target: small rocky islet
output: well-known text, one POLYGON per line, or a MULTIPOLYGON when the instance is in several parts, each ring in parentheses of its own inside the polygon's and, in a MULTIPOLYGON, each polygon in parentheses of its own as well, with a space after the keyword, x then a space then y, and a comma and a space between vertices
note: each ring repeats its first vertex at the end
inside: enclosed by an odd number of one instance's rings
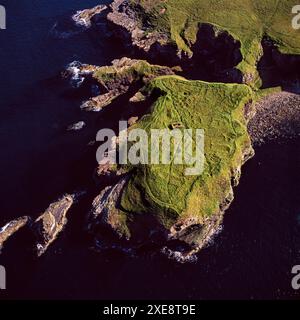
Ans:
MULTIPOLYGON (((160 1, 116 0, 109 6, 100 6, 78 12, 72 17, 74 23, 84 28, 112 23, 116 29, 130 36, 133 46, 148 53, 154 49, 157 54, 171 47, 178 54, 170 59, 174 62, 174 67, 151 64, 145 60, 133 59, 125 57, 114 60, 110 66, 99 66, 87 65, 77 62, 69 65, 63 76, 78 89, 84 81, 92 80, 98 84, 100 93, 82 104, 82 110, 100 112, 119 97, 127 94, 134 83, 139 87, 127 103, 148 104, 143 116, 128 118, 129 132, 133 127, 148 130, 152 128, 172 130, 172 124, 180 122, 183 128, 202 128, 205 132, 205 169, 200 176, 189 177, 184 175, 185 166, 141 165, 108 165, 97 170, 98 179, 108 179, 108 185, 100 190, 93 202, 87 215, 86 230, 91 234, 99 248, 125 248, 136 251, 145 245, 151 244, 160 252, 180 262, 194 261, 196 252, 204 248, 221 227, 225 211, 234 199, 233 188, 238 185, 243 164, 254 155, 253 145, 262 144, 270 139, 289 138, 299 135, 299 112, 300 100, 298 94, 284 91, 280 87, 268 88, 264 86, 257 67, 263 54, 262 45, 263 38, 267 36, 278 45, 273 55, 279 66, 283 64, 292 69, 299 66, 300 36, 295 33, 288 35, 280 33, 281 26, 287 27, 287 22, 283 16, 292 1, 280 3, 275 14, 272 10, 268 21, 260 13, 269 11, 270 2, 254 1, 241 5, 241 1, 221 1, 218 8, 212 5, 211 1, 186 1, 179 4, 174 0, 160 1), (207 82, 199 80, 189 80, 183 77, 180 62, 194 57, 192 49, 197 39, 197 33, 201 24, 210 24, 216 35, 232 36, 240 45, 241 61, 236 67, 243 77, 233 83, 207 82), (213 12, 223 7, 227 9, 215 16, 213 12), (107 230, 113 235, 113 241, 106 238, 107 230), (240 26, 241 19, 248 32, 240 26), (247 13, 249 19, 242 19, 247 13)), ((59 235, 67 222, 67 215, 77 197, 75 194, 64 196, 50 205, 48 209, 33 222, 29 217, 23 217, 10 222, 0 229, 0 248, 15 233, 27 224, 36 234, 37 255, 42 255, 59 235)), ((75 124, 68 130, 79 130, 75 124)))

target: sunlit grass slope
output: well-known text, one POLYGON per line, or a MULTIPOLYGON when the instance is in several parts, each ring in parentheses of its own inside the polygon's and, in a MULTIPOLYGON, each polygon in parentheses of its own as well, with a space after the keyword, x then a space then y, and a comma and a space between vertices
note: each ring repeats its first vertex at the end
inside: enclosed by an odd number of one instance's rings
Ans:
POLYGON ((170 34, 170 39, 175 42, 180 50, 191 54, 191 44, 195 42, 200 23, 208 23, 214 26, 218 30, 224 30, 230 33, 236 40, 240 41, 243 60, 238 67, 243 73, 250 76, 250 83, 259 85, 258 75, 256 69, 256 65, 262 53, 261 42, 263 36, 267 36, 273 39, 278 46, 281 52, 291 54, 300 54, 300 31, 292 29, 292 8, 300 2, 296 0, 186 0, 182 1, 176 0, 132 0, 132 5, 140 4, 154 29, 170 34))
POLYGON ((158 216, 161 222, 168 228, 175 221, 192 217, 201 222, 208 217, 219 212, 223 202, 231 192, 232 176, 236 174, 243 163, 245 155, 252 151, 250 139, 247 130, 244 108, 246 103, 250 102, 253 97, 252 91, 247 85, 210 83, 199 81, 189 81, 177 76, 165 76, 154 79, 148 86, 146 90, 160 92, 159 97, 151 108, 151 112, 143 117, 133 128, 144 128, 150 134, 150 129, 165 129, 172 130, 172 123, 182 123, 182 130, 186 128, 203 129, 205 134, 205 170, 200 176, 185 176, 185 170, 188 166, 171 163, 171 165, 144 165, 132 166, 128 169, 134 173, 123 194, 121 205, 124 212, 135 214, 146 213, 152 213, 158 216))

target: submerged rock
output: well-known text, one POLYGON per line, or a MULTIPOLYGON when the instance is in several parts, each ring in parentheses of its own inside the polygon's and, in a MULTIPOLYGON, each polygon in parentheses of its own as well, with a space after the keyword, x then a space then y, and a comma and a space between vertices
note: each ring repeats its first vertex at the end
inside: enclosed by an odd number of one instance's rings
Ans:
POLYGON ((13 235, 20 229, 29 223, 30 219, 30 217, 26 216, 22 217, 21 217, 8 223, 0 229, 0 252, 3 247, 4 243, 13 235))
POLYGON ((63 229, 67 222, 67 214, 69 210, 73 204, 75 199, 75 195, 69 195, 67 194, 60 199, 56 202, 52 203, 48 208, 41 216, 37 218, 33 225, 37 238, 37 252, 38 256, 43 255, 48 248, 58 236, 63 229))
POLYGON ((68 125, 67 131, 78 131, 83 129, 86 125, 87 124, 83 121, 80 121, 76 123, 69 126, 68 125))

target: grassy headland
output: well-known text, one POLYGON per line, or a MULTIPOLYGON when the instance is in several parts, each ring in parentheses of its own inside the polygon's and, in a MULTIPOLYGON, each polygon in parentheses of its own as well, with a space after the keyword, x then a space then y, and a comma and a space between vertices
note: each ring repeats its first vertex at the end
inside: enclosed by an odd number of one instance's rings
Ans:
POLYGON ((299 3, 297 0, 220 0, 186 0, 182 1, 174 0, 158 0, 154 1, 146 0, 131 0, 131 4, 140 12, 140 17, 147 20, 150 26, 148 31, 155 30, 169 35, 170 41, 176 43, 178 49, 190 55, 192 54, 191 45, 196 42, 199 25, 206 23, 213 25, 217 32, 226 31, 241 43, 241 51, 243 58, 242 62, 238 66, 244 75, 248 83, 259 87, 260 81, 256 68, 257 63, 262 54, 261 42, 264 36, 270 37, 276 44, 281 52, 287 54, 300 54, 300 31, 292 28, 292 8, 299 3))
MULTIPOLYGON (((160 92, 159 97, 146 115, 130 129, 137 128, 146 130, 150 135, 150 129, 164 129, 171 130, 172 123, 182 123, 182 129, 203 129, 205 134, 205 170, 200 176, 185 176, 185 169, 190 166, 174 164, 173 159, 170 165, 159 164, 141 165, 130 165, 125 168, 133 173, 123 193, 120 204, 120 210, 132 218, 140 214, 154 214, 165 228, 169 229, 174 224, 193 219, 193 223, 202 225, 207 218, 219 214, 226 200, 232 197, 232 180, 238 183, 241 166, 253 153, 249 136, 247 130, 247 121, 244 108, 247 103, 251 103, 253 96, 252 90, 247 85, 233 84, 209 83, 201 81, 190 81, 177 76, 165 76, 157 78, 150 82, 144 90, 151 92, 160 92)), ((125 224, 126 219, 122 219, 125 224)))

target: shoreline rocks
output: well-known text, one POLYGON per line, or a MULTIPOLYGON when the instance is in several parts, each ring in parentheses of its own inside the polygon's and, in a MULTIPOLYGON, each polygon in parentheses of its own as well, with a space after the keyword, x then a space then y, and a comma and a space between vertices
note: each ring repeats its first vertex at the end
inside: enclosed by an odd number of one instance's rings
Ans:
POLYGON ((30 217, 26 216, 24 216, 17 219, 11 221, 1 228, 0 229, 0 254, 2 249, 5 242, 18 231, 25 226, 30 222, 30 217))
MULTIPOLYGON (((99 85, 101 94, 82 103, 81 109, 87 111, 99 112, 105 107, 112 103, 115 99, 124 94, 127 93, 131 85, 138 82, 145 85, 155 78, 164 75, 174 75, 179 69, 156 65, 152 65, 146 61, 123 57, 123 58, 113 60, 110 66, 105 66, 101 67, 83 64, 77 61, 70 64, 63 75, 63 77, 70 80, 71 85, 75 88, 79 88, 84 81, 88 79, 96 81, 99 85)), ((142 101, 144 98, 141 93, 137 93, 131 101, 142 101)))
POLYGON ((109 8, 105 5, 99 5, 95 7, 94 8, 82 10, 77 12, 72 16, 72 20, 74 21, 76 25, 81 26, 86 28, 90 28, 91 27, 93 22, 97 22, 103 15, 108 9, 109 8))
POLYGON ((73 124, 67 127, 67 131, 79 131, 83 129, 86 125, 87 124, 83 121, 79 121, 79 122, 73 124))
POLYGON ((67 194, 57 201, 51 204, 45 212, 39 217, 34 221, 33 228, 36 234, 37 240, 37 253, 39 257, 44 254, 50 245, 54 242, 65 226, 67 222, 67 214, 74 203, 75 197, 74 195, 69 195, 67 194))
POLYGON ((270 141, 278 139, 289 139, 297 137, 300 135, 300 96, 293 93, 283 91, 281 92, 271 94, 263 98, 256 104, 255 109, 256 109, 254 117, 250 121, 248 125, 249 133, 251 137, 253 144, 258 146, 270 141))
POLYGON ((120 238, 125 237, 128 241, 130 237, 130 232, 125 222, 126 221, 126 217, 122 211, 118 209, 119 204, 121 195, 124 188, 129 179, 128 175, 125 175, 114 185, 106 187, 105 189, 100 192, 99 196, 96 197, 93 202, 91 211, 90 211, 88 219, 88 226, 87 228, 89 232, 94 233, 99 225, 101 225, 109 228, 120 238))
POLYGON ((144 50, 145 52, 149 52, 151 48, 155 43, 159 43, 161 45, 166 45, 169 41, 168 37, 165 35, 156 31, 148 32, 141 27, 135 11, 131 7, 129 1, 125 0, 114 0, 110 7, 112 11, 107 15, 107 19, 113 23, 127 30, 131 36, 132 44, 137 47, 144 50))

